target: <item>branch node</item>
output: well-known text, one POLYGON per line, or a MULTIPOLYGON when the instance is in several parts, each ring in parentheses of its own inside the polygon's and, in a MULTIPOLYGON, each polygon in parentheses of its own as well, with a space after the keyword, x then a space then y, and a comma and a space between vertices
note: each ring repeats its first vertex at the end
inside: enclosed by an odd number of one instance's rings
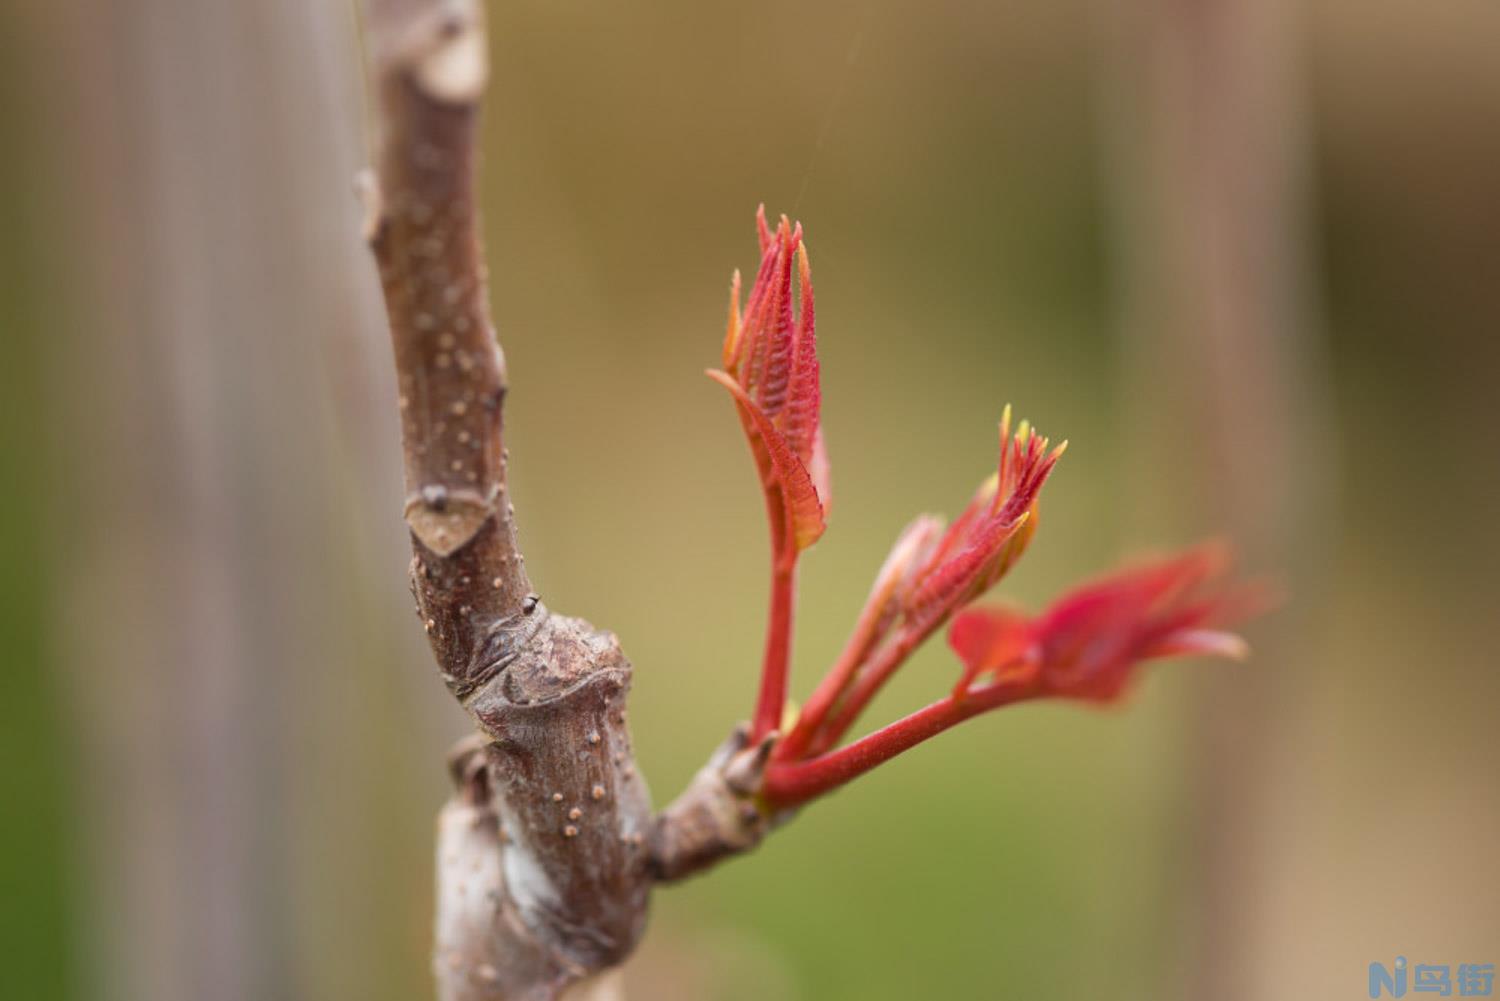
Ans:
POLYGON ((495 514, 499 489, 492 488, 488 496, 467 488, 452 488, 440 483, 428 483, 407 499, 404 510, 404 517, 411 531, 424 546, 440 557, 449 557, 473 539, 486 521, 495 514))
POLYGON ((755 848, 768 832, 790 817, 792 812, 767 813, 755 799, 778 735, 773 733, 751 746, 749 724, 740 723, 688 785, 687 789, 653 821, 650 867, 656 880, 665 882, 676 881, 705 870, 732 855, 745 853, 755 848))

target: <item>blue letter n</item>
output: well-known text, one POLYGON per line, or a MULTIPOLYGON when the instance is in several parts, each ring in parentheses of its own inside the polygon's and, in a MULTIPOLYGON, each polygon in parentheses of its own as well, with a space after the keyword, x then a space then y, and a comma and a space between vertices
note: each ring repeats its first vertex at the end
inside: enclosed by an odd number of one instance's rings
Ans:
POLYGON ((1373 999, 1382 997, 1382 990, 1388 991, 1391 997, 1402 998, 1407 992, 1407 964, 1405 958, 1398 956, 1394 964, 1394 973, 1388 971, 1382 963, 1370 963, 1369 968, 1369 979, 1368 983, 1369 997, 1373 999))

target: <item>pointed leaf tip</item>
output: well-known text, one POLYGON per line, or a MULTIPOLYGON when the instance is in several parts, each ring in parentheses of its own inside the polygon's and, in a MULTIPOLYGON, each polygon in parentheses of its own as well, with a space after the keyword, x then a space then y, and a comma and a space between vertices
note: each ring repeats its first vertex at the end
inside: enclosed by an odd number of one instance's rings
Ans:
POLYGON ((735 269, 732 276, 725 337, 722 352, 722 361, 726 371, 737 372, 742 344, 742 322, 740 310, 741 286, 741 275, 739 270, 735 269))
POLYGON ((1210 629, 1186 629, 1171 635, 1150 653, 1155 656, 1215 656, 1238 662, 1248 661, 1251 651, 1248 643, 1239 635, 1225 631, 1210 629))

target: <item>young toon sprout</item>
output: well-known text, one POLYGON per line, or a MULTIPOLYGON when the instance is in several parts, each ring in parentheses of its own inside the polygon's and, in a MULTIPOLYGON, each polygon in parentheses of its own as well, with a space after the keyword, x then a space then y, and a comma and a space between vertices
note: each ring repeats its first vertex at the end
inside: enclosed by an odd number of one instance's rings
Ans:
POLYGON ((903 531, 880 570, 845 648, 798 713, 788 710, 787 689, 797 558, 824 532, 829 496, 828 466, 820 422, 820 392, 811 275, 802 229, 783 216, 773 234, 761 209, 757 214, 761 261, 743 313, 738 271, 733 279, 722 369, 708 372, 732 394, 765 493, 772 549, 771 604, 759 693, 747 740, 764 760, 755 794, 762 808, 774 814, 820 796, 957 723, 989 710, 1044 696, 1108 703, 1118 698, 1145 660, 1193 653, 1243 659, 1248 647, 1225 628, 1261 610, 1261 590, 1225 582, 1231 558, 1224 547, 1209 546, 1118 573, 1070 591, 1036 618, 1007 608, 973 607, 1021 558, 1039 526, 1039 494, 1067 445, 1053 447, 1024 420, 1014 427, 1008 405, 1000 421, 998 468, 980 487, 962 514, 945 530, 940 518, 923 514, 903 531), (943 626, 964 667, 956 685, 939 700, 858 740, 839 746, 874 696, 924 641, 943 626), (794 259, 797 271, 796 303, 791 279, 794 259))
POLYGON ((707 372, 730 391, 754 457, 765 497, 771 533, 772 575, 770 609, 760 692, 751 725, 751 741, 760 741, 779 725, 785 702, 797 559, 823 532, 830 495, 827 460, 820 422, 820 384, 814 325, 814 302, 808 258, 800 225, 793 229, 784 215, 775 234, 768 229, 763 205, 756 215, 762 259, 743 316, 740 309, 740 274, 733 275, 722 369, 707 372), (798 271, 798 304, 794 309, 792 279, 793 259, 798 271))

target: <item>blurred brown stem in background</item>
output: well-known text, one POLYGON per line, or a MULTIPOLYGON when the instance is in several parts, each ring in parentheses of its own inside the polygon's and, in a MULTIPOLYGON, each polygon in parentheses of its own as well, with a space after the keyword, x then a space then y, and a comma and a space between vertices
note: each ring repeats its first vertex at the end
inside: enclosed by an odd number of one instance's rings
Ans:
MULTIPOLYGON (((88 966, 81 995, 101 999, 246 1001, 302 993, 293 985, 308 975, 296 930, 317 927, 316 907, 271 918, 296 863, 317 855, 324 838, 350 844, 336 818, 296 825, 321 806, 288 794, 290 775, 318 775, 330 761, 298 753, 303 707, 340 688, 338 667, 368 638, 324 626, 344 617, 344 591, 307 586, 321 567, 338 564, 360 579, 331 511, 350 508, 297 472, 310 464, 346 473, 349 459, 326 434, 323 351, 353 324, 355 253, 340 253, 319 172, 293 151, 317 150, 331 164, 354 153, 353 130, 327 132, 325 120, 351 56, 346 27, 332 4, 140 3, 27 6, 38 25, 49 137, 60 144, 65 186, 48 219, 65 251, 59 295, 47 320, 49 433, 65 475, 47 541, 59 570, 56 634, 66 708, 74 718, 78 763, 73 791, 88 966), (274 74, 265 72, 267 50, 278 57, 274 74)), ((318 712, 317 727, 346 727, 354 715, 318 712)), ((339 785, 339 796, 361 795, 369 782, 360 776, 339 785)), ((343 918, 352 934, 370 933, 374 923, 359 915, 343 918)), ((338 880, 340 864, 319 858, 318 871, 338 880)), ((384 769, 377 751, 360 763, 368 773, 384 769)), ((363 390, 357 369, 341 385, 363 390)))
MULTIPOLYGON (((1295 11, 1285 0, 1156 0, 1104 10, 1108 100, 1103 120, 1111 130, 1124 321, 1127 328, 1125 391, 1138 433, 1132 458, 1176 471, 1141 499, 1143 511, 1194 531, 1223 526, 1239 541, 1252 564, 1275 569, 1301 595, 1315 591, 1326 497, 1326 399, 1307 267, 1306 112, 1297 57, 1295 11)), ((1270 783, 1291 720, 1289 683, 1296 683, 1290 644, 1258 646, 1258 668, 1245 676, 1205 676, 1192 715, 1192 809, 1185 833, 1196 859, 1194 878, 1184 880, 1182 955, 1176 958, 1182 997, 1239 1001, 1258 996, 1256 927, 1268 837, 1270 783)))

